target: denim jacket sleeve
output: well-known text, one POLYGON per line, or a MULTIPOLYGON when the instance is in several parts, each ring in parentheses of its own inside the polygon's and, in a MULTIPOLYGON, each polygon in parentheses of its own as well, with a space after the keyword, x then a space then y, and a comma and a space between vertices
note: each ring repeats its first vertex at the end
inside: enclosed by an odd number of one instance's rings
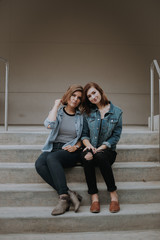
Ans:
POLYGON ((50 121, 47 117, 44 122, 44 126, 49 129, 55 129, 57 125, 57 121, 58 122, 56 118, 56 121, 50 121))
POLYGON ((62 108, 61 106, 58 110, 57 114, 56 119, 55 121, 50 121, 47 116, 47 118, 46 118, 44 122, 44 126, 49 129, 55 130, 56 129, 61 118, 60 116, 62 115, 62 108))
POLYGON ((112 134, 107 140, 103 142, 103 144, 110 148, 114 145, 116 145, 118 142, 120 138, 122 130, 122 111, 119 117, 118 121, 115 127, 112 132, 112 134))
POLYGON ((90 133, 88 125, 88 123, 85 116, 83 116, 83 128, 81 138, 81 140, 88 139, 90 142, 90 133))

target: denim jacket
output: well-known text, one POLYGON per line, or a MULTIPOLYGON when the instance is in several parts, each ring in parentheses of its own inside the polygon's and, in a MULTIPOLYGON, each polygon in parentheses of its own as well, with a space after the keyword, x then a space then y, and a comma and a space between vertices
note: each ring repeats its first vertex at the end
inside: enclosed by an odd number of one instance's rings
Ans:
POLYGON ((89 115, 85 114, 84 117, 83 129, 82 134, 81 140, 88 139, 92 145, 96 148, 102 145, 102 144, 105 145, 112 150, 116 150, 116 145, 120 138, 120 137, 122 130, 122 110, 118 107, 114 105, 110 102, 110 108, 109 112, 106 113, 103 120, 102 121, 102 126, 101 123, 101 116, 99 111, 97 107, 94 108, 89 115))
MULTIPOLYGON (((65 106, 61 106, 58 111, 57 113, 57 117, 55 121, 50 121, 47 117, 45 121, 44 120, 44 124, 47 128, 51 129, 51 132, 45 143, 45 144, 42 150, 44 152, 48 152, 52 151, 53 145, 53 143, 57 136, 59 131, 61 120, 62 122, 63 112, 64 114, 63 107, 65 106), (52 141, 49 140, 52 139, 52 141)), ((77 135, 76 138, 75 138, 69 142, 63 145, 65 146, 69 145, 74 146, 80 138, 81 136, 83 125, 83 117, 78 109, 76 110, 75 119, 75 126, 77 135)))

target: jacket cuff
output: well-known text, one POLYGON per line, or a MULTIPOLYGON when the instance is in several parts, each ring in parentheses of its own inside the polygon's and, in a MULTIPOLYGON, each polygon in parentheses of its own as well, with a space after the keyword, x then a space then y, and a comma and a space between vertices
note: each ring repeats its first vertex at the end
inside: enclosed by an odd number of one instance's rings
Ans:
POLYGON ((104 146, 105 145, 109 148, 111 148, 111 144, 108 142, 103 142, 104 146))
POLYGON ((49 128, 50 129, 54 128, 55 124, 55 121, 51 121, 47 118, 44 122, 45 127, 49 128))
POLYGON ((81 140, 88 139, 86 140, 90 140, 90 138, 88 137, 84 137, 86 136, 82 137, 81 136, 81 140))

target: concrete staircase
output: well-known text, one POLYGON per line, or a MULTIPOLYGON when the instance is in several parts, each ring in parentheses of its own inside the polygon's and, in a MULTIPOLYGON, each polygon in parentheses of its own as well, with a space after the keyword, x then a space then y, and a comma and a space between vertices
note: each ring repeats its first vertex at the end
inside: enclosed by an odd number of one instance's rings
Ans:
POLYGON ((58 199, 56 192, 42 180, 36 172, 33 164, 41 152, 40 150, 49 133, 44 128, 34 131, 34 128, 19 129, 15 129, 6 133, 1 130, 0 137, 0 233, 3 234, 43 233, 98 232, 113 230, 113 231, 144 230, 160 229, 160 173, 158 138, 158 132, 151 132, 146 128, 124 128, 121 139, 117 148, 118 155, 117 160, 113 167, 118 191, 121 209, 120 213, 112 214, 109 211, 109 197, 102 178, 97 168, 97 174, 98 186, 100 191, 101 211, 99 214, 90 214, 89 209, 90 199, 88 194, 83 171, 81 166, 66 170, 67 181, 70 188, 79 192, 83 197, 82 205, 78 213, 74 213, 73 209, 62 215, 55 217, 51 216, 51 212, 58 199))

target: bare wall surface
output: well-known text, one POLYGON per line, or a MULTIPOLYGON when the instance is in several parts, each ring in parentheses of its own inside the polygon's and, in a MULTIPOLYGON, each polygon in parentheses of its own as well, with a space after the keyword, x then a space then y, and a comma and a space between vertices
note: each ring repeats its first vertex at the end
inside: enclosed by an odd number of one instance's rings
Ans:
MULTIPOLYGON (((0 57, 8 59, 10 64, 9 81, 9 124, 42 124, 55 99, 61 97, 70 84, 79 83, 83 86, 89 81, 95 81, 101 85, 111 101, 123 109, 123 124, 147 124, 150 111, 150 75, 149 71, 150 65, 153 59, 158 59, 160 64, 160 33, 158 29, 160 21, 160 13, 159 15, 160 4, 160 0, 120 0, 89 0, 0 0, 0 57)), ((0 62, 0 124, 4 123, 4 65, 0 62)), ((156 93, 155 109, 157 110, 157 95, 156 93)), ((155 91, 158 85, 156 80, 155 91)))

